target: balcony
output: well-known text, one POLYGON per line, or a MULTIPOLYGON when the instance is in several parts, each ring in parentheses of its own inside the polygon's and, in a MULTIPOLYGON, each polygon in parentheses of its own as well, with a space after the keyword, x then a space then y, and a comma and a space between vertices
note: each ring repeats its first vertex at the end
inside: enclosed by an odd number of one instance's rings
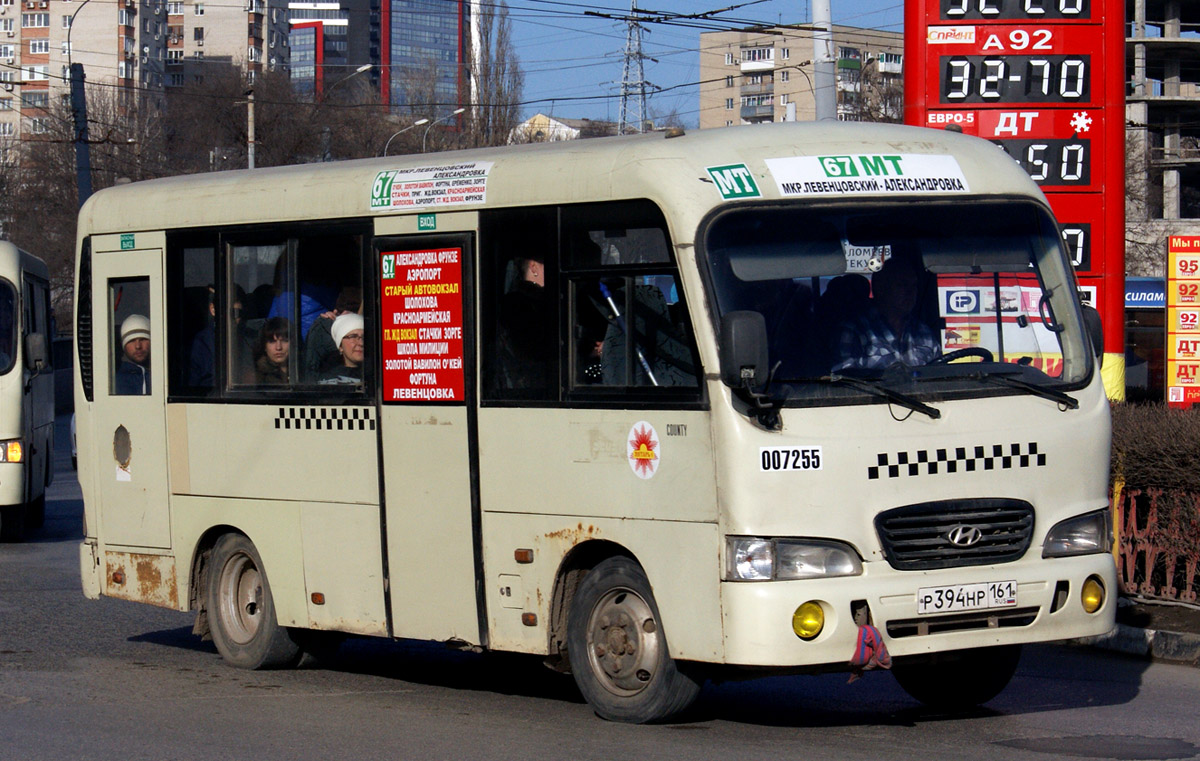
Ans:
POLYGON ((756 119, 760 119, 764 117, 773 117, 774 113, 774 105, 761 105, 759 106, 742 106, 740 109, 740 117, 745 120, 756 119))
POLYGON ((743 60, 740 65, 740 71, 744 73, 751 72, 773 71, 775 61, 772 59, 751 61, 743 60))
POLYGON ((740 96, 760 95, 764 94, 769 95, 773 94, 774 90, 773 83, 760 83, 758 84, 752 84, 742 85, 739 90, 740 96))

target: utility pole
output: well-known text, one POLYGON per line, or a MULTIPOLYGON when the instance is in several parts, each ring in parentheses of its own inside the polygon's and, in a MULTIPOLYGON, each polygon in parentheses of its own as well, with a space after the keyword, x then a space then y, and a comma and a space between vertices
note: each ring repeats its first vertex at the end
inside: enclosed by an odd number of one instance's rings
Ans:
POLYGON ((636 112, 635 132, 642 133, 647 115, 647 89, 650 85, 645 79, 643 63, 646 57, 642 51, 642 32, 644 28, 638 18, 637 0, 632 0, 630 15, 626 17, 627 31, 627 38, 625 51, 618 128, 618 134, 624 134, 631 123, 630 104, 631 98, 636 112))
POLYGON ((248 132, 247 137, 248 165, 249 169, 255 169, 255 126, 254 103, 254 93, 252 88, 246 91, 247 101, 247 128, 248 132))
POLYGON ((815 117, 817 121, 836 120, 836 86, 835 59, 833 55, 831 12, 831 0, 813 0, 813 16, 814 72, 813 81, 815 105, 815 117))
POLYGON ((88 131, 85 89, 85 77, 82 64, 72 62, 69 66, 70 80, 70 92, 74 132, 78 202, 81 209, 92 193, 89 135, 88 131))

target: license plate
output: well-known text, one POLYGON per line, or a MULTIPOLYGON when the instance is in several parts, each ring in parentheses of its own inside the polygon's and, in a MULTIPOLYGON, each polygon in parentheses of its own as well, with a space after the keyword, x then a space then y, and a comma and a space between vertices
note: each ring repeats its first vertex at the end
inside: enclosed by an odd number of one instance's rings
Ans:
POLYGON ((920 588, 917 593, 918 615, 925 615, 1012 607, 1017 604, 1017 583, 1013 581, 995 581, 970 584, 920 588))

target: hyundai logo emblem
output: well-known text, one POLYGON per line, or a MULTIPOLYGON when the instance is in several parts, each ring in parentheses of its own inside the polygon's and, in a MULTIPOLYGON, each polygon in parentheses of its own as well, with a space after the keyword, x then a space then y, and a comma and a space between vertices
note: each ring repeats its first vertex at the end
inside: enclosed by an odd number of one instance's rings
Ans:
POLYGON ((951 529, 946 535, 949 542, 960 547, 970 547, 979 543, 982 539, 983 535, 980 529, 974 526, 966 525, 958 525, 951 529))

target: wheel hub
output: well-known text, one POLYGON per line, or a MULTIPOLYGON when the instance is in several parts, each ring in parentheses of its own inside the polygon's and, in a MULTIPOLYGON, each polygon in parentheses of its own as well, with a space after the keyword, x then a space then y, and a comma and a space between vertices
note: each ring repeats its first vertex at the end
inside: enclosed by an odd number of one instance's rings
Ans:
POLYGON ((659 660, 660 641, 652 610, 646 601, 630 590, 613 590, 604 596, 593 610, 588 626, 589 658, 594 671, 605 688, 618 695, 627 696, 641 691, 653 679, 655 666, 659 660))

